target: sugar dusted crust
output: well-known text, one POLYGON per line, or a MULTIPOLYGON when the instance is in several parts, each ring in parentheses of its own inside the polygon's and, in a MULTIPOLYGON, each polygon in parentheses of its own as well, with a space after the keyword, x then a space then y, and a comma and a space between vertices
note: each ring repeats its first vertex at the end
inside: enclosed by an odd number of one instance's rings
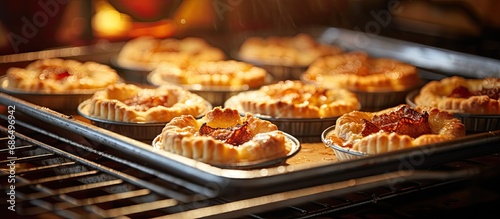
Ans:
POLYGON ((285 139, 286 137, 275 125, 267 121, 258 119, 250 114, 242 116, 234 109, 217 107, 207 113, 205 117, 198 119, 188 115, 179 116, 175 118, 165 126, 161 133, 157 138, 157 145, 167 151, 214 165, 235 164, 244 162, 263 161, 286 156, 291 148, 290 143, 285 139), (200 130, 204 124, 216 129, 228 129, 236 127, 238 125, 247 124, 246 129, 249 140, 239 145, 235 145, 227 143, 228 141, 221 140, 209 135, 202 135, 200 130))
POLYGON ((184 68, 166 63, 164 63, 154 70, 153 74, 158 74, 162 81, 184 85, 196 85, 194 84, 212 86, 235 87, 241 87, 245 85, 251 88, 260 86, 266 82, 267 71, 262 68, 243 62, 232 60, 223 60, 225 61, 202 62, 184 68))
POLYGON ((126 43, 121 50, 117 58, 118 64, 124 67, 148 70, 152 70, 162 62, 167 62, 175 65, 184 67, 202 61, 215 61, 225 59, 225 55, 222 50, 211 45, 202 38, 192 37, 188 37, 181 39, 172 38, 160 39, 152 38, 154 37, 143 36, 131 40, 126 43))
POLYGON ((205 112, 209 110, 205 100, 199 96, 177 86, 171 85, 166 85, 155 88, 141 88, 132 84, 116 84, 108 87, 104 90, 96 92, 90 100, 89 107, 89 115, 96 118, 121 122, 142 122, 146 123, 163 122, 167 122, 178 116, 183 115, 201 116, 205 112))
POLYGON ((500 78, 468 79, 457 76, 453 76, 451 77, 444 78, 439 81, 432 81, 423 86, 419 94, 415 98, 415 103, 418 105, 427 106, 431 106, 457 113, 488 114, 500 114, 500 100, 491 98, 486 95, 477 95, 465 98, 455 97, 449 97, 454 89, 460 86, 467 88, 470 92, 478 91, 485 89, 495 89, 498 93, 500 89, 500 78))
POLYGON ((465 126, 449 112, 430 107, 420 107, 412 108, 421 113, 427 112, 429 116, 428 120, 432 133, 423 135, 413 138, 408 135, 404 135, 393 132, 387 132, 381 131, 365 136, 362 135, 364 124, 363 119, 370 120, 375 116, 389 113, 399 109, 402 105, 390 108, 376 112, 369 112, 355 111, 346 114, 337 119, 335 128, 332 132, 328 134, 326 138, 331 140, 334 143, 340 146, 350 148, 355 151, 364 152, 368 154, 376 154, 429 144, 447 141, 460 137, 465 136, 465 126))
POLYGON ((116 71, 108 66, 94 62, 87 62, 83 63, 73 60, 67 60, 55 58, 53 59, 43 59, 32 62, 24 68, 13 67, 8 69, 6 75, 8 82, 7 88, 12 89, 17 89, 34 92, 59 93, 67 93, 80 92, 86 90, 102 89, 109 85, 119 82, 120 78, 116 71))
POLYGON ((359 110, 360 104, 355 94, 345 89, 326 89, 310 84, 306 84, 299 81, 289 81, 281 81, 274 84, 264 86, 257 90, 242 92, 232 97, 226 102, 226 106, 230 106, 238 108, 246 112, 280 118, 320 118, 335 117, 355 110, 359 110))
POLYGON ((294 36, 285 37, 271 36, 266 38, 260 37, 252 37, 245 40, 240 48, 239 53, 240 59, 261 64, 281 65, 288 66, 307 66, 320 57, 328 55, 338 54, 342 52, 341 48, 337 46, 317 43, 317 41, 307 34, 302 33, 294 36))
POLYGON ((310 65, 308 69, 303 73, 302 77, 305 81, 323 86, 329 88, 344 88, 357 91, 375 92, 380 91, 400 91, 412 89, 421 83, 416 67, 412 65, 388 58, 374 58, 363 52, 352 52, 329 56, 320 58, 310 65))

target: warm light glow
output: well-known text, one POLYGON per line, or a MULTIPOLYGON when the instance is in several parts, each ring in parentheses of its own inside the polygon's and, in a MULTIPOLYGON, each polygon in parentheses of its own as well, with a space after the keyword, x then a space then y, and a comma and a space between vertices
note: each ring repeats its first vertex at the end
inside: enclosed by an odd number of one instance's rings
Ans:
POLYGON ((96 13, 92 20, 92 25, 97 34, 107 37, 125 35, 123 34, 130 30, 131 26, 131 19, 128 15, 122 14, 115 10, 112 6, 105 2, 99 1, 96 5, 96 13))
MULTIPOLYGON (((161 38, 173 35, 176 29, 176 23, 168 18, 159 21, 151 22, 142 22, 134 21, 131 16, 121 13, 105 0, 96 1, 95 11, 97 11, 92 18, 92 25, 95 35, 100 38, 115 39, 121 39, 134 38, 146 35, 161 38)), ((183 23, 186 23, 185 18, 183 23)))

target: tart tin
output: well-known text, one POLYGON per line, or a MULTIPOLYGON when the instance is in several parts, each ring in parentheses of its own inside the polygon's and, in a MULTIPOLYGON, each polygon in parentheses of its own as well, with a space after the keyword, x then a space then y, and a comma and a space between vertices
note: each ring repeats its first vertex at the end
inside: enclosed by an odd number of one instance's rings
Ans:
MULTIPOLYGON (((350 89, 350 91, 356 94, 361 105, 361 109, 359 110, 371 112, 378 111, 405 103, 406 95, 417 88, 421 87, 422 83, 421 83, 416 86, 409 89, 398 91, 371 91, 369 92, 350 89)), ((304 77, 302 74, 300 80, 305 83, 314 84, 318 85, 318 82, 309 80, 304 77)))
POLYGON ((126 65, 118 60, 118 57, 119 56, 115 55, 110 58, 110 63, 113 68, 119 73, 124 80, 137 83, 146 84, 147 82, 147 76, 153 69, 153 68, 141 65, 137 65, 131 64, 126 65))
MULTIPOLYGON (((269 160, 264 160, 248 162, 245 162, 229 164, 212 165, 223 169, 246 169, 244 170, 253 169, 258 169, 268 167, 277 166, 282 164, 288 159, 294 156, 300 151, 301 147, 300 141, 293 136, 287 133, 282 133, 286 136, 286 140, 289 144, 291 148, 286 156, 273 159, 269 160)), ((152 145, 154 149, 164 150, 159 144, 159 140, 160 134, 152 140, 152 145)))
MULTIPOLYGON (((160 76, 160 74, 155 71, 153 71, 148 74, 147 79, 148 83, 155 86, 160 86, 166 84, 174 84, 200 96, 212 104, 214 107, 219 106, 223 106, 225 101, 231 97, 243 91, 246 91, 254 89, 259 89, 257 88, 251 88, 245 85, 239 87, 217 86, 200 85, 198 84, 191 85, 177 84, 165 81, 160 76)), ((268 75, 266 79, 266 85, 272 81, 272 76, 268 75)))
MULTIPOLYGON (((108 130, 131 138, 140 141, 145 142, 149 144, 162 130, 168 122, 159 122, 151 123, 141 122, 137 123, 127 122, 121 122, 102 119, 93 117, 89 114, 90 100, 89 98, 81 103, 78 107, 78 113, 85 118, 91 121, 92 124, 97 126, 108 130)), ((203 117, 212 107, 210 103, 206 102, 207 106, 207 111, 196 117, 198 118, 203 117)))
POLYGON ((408 90, 399 91, 379 92, 370 92, 350 90, 357 95, 359 100, 361 104, 361 111, 377 111, 396 106, 404 103, 407 95, 412 89, 408 90))
MULTIPOLYGON (((314 118, 285 118, 273 117, 265 115, 257 114, 252 114, 256 117, 265 120, 269 121, 277 126, 279 130, 290 134, 296 137, 302 142, 307 142, 311 143, 316 142, 321 142, 320 136, 324 129, 330 126, 335 124, 338 117, 314 118)), ((242 114, 246 113, 236 102, 236 98, 230 98, 225 102, 224 106, 236 109, 242 114)))
MULTIPOLYGON (((473 133, 493 131, 496 130, 500 130, 500 114, 481 114, 459 113, 453 113, 456 118, 460 119, 465 126, 467 132, 473 133)), ((409 93, 406 98, 406 103, 415 108, 417 105, 414 100, 417 95, 419 94, 420 90, 418 89, 409 93)))
POLYGON ((55 111, 63 113, 72 114, 77 112, 78 105, 83 101, 93 96, 94 93, 100 89, 77 90, 65 93, 54 93, 38 92, 26 91, 18 89, 14 89, 8 88, 8 81, 6 76, 0 77, 0 92, 16 97, 37 105, 49 108, 55 111))
POLYGON ((239 58, 236 54, 235 59, 245 62, 249 63, 258 67, 260 67, 264 69, 270 73, 273 77, 274 81, 291 80, 299 80, 302 73, 306 71, 308 67, 309 66, 304 66, 284 65, 274 64, 264 63, 256 61, 239 58))
POLYGON ((361 152, 352 150, 351 149, 347 147, 343 147, 336 144, 329 140, 327 140, 326 136, 335 129, 335 125, 334 125, 327 128, 322 132, 321 137, 321 141, 328 147, 332 148, 339 161, 349 160, 354 159, 362 158, 368 156, 368 154, 366 153, 361 152))

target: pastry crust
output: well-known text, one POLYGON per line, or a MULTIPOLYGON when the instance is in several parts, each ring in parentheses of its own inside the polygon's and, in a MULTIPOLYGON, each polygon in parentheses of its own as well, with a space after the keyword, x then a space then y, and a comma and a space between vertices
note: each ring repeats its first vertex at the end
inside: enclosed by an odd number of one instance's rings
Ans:
MULTIPOLYGON (((406 111, 411 106, 404 104, 376 112, 369 112, 355 111, 346 114, 337 119, 335 129, 325 137, 331 142, 342 147, 350 148, 354 151, 366 153, 371 155, 376 154, 429 144, 441 142, 454 139, 460 137, 465 136, 465 127, 458 118, 454 118, 452 113, 431 107, 417 107, 412 109, 421 114, 428 113, 428 124, 430 128, 430 133, 425 133, 417 136, 413 136, 406 134, 401 134, 397 132, 378 131, 367 135, 362 135, 366 125, 364 120, 370 121, 376 116, 386 115, 399 110, 404 106, 406 111)), ((417 129, 418 127, 410 125, 409 130, 417 129)), ((416 125, 426 125, 421 123, 416 125)))
POLYGON ((289 80, 278 82, 274 84, 263 86, 257 90, 242 92, 230 98, 226 103, 226 107, 234 107, 244 112, 269 116, 279 118, 319 118, 336 117, 354 110, 359 110, 360 104, 355 94, 345 89, 326 89, 310 84, 306 84, 300 81, 294 81, 289 80))
POLYGON ((87 90, 102 89, 109 85, 119 82, 120 78, 116 71, 108 66, 94 62, 87 62, 83 63, 73 60, 67 60, 55 58, 53 59, 43 59, 32 62, 24 68, 13 67, 8 69, 6 75, 8 82, 7 88, 12 89, 19 89, 32 92, 59 93, 77 93, 87 90))
POLYGON ((308 69, 303 73, 302 77, 304 81, 317 84, 329 88, 345 88, 355 91, 378 92, 402 91, 412 89, 420 85, 421 81, 415 66, 392 59, 388 58, 374 58, 370 57, 364 52, 357 51, 324 57, 320 58, 310 65, 308 69))
MULTIPOLYGON (((286 136, 273 124, 267 121, 258 119, 250 114, 241 117, 236 109, 216 107, 202 118, 196 119, 189 115, 184 115, 175 118, 165 126, 161 133, 157 138, 157 144, 164 150, 200 161, 216 165, 224 165, 256 161, 263 161, 286 156, 291 149, 290 143, 286 140, 286 136), (222 139, 216 134, 207 134, 200 130, 207 126, 211 129, 216 129, 215 133, 221 130, 225 131, 230 129, 243 130, 243 128, 237 129, 236 127, 245 126, 243 137, 249 140, 235 144, 229 143, 231 137, 227 139, 222 139)), ((236 131, 231 135, 234 137, 236 131)))
POLYGON ((301 33, 291 37, 283 37, 271 36, 266 38, 260 37, 252 37, 245 40, 241 46, 239 51, 239 55, 242 60, 259 63, 260 64, 281 65, 288 66, 307 66, 319 57, 341 53, 342 49, 337 46, 319 43, 307 34, 301 33))
POLYGON ((169 122, 173 118, 182 115, 191 115, 196 117, 200 116, 205 112, 209 110, 209 106, 203 98, 184 89, 174 85, 166 85, 155 88, 141 88, 132 84, 116 84, 108 87, 104 90, 96 92, 90 100, 89 115, 96 118, 120 122, 146 123, 163 122, 169 122))
POLYGON ((204 85, 211 86, 234 87, 240 88, 245 85, 251 88, 262 86, 266 81, 267 71, 259 67, 257 67, 248 63, 231 60, 222 60, 224 61, 202 62, 183 68, 175 65, 163 63, 154 70, 153 74, 158 74, 162 81, 183 85, 204 85))
POLYGON ((415 98, 416 105, 431 106, 457 113, 488 114, 500 114, 500 101, 499 97, 500 91, 500 78, 467 79, 457 76, 450 77, 444 78, 439 81, 432 81, 423 86, 419 94, 415 98), (466 96, 454 96, 450 97, 454 90, 460 87, 467 89, 466 96), (491 95, 486 95, 488 93, 491 95))
POLYGON ((158 39, 147 36, 142 36, 128 41, 123 47, 118 55, 117 60, 118 64, 124 67, 134 68, 148 70, 153 70, 159 63, 166 62, 179 66, 185 67, 197 62, 206 61, 210 61, 225 60, 225 55, 222 50, 211 45, 201 38, 193 37, 189 37, 181 39, 170 38, 164 39, 158 39))

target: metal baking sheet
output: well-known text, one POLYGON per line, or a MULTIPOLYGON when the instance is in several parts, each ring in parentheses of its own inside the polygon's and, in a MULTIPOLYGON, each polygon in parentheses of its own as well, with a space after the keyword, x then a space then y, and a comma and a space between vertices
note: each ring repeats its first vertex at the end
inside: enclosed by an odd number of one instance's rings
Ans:
MULTIPOLYGON (((364 50, 374 56, 393 58, 410 63, 418 67, 455 75, 459 75, 464 77, 481 78, 491 76, 496 77, 500 77, 500 60, 493 59, 429 46, 385 37, 362 32, 336 28, 326 28, 319 33, 318 40, 325 43, 337 44, 349 50, 364 50)), ((427 73, 432 74, 432 72, 427 73)))
POLYGON ((274 167, 247 170, 225 169, 199 162, 192 159, 161 150, 156 150, 150 145, 110 131, 97 127, 76 119, 71 116, 62 114, 46 108, 38 106, 0 92, 0 104, 7 106, 15 106, 16 112, 20 112, 40 120, 65 129, 93 141, 145 161, 161 170, 179 175, 201 183, 211 182, 222 192, 238 189, 267 188, 275 186, 286 188, 293 188, 295 184, 289 182, 301 182, 295 186, 308 186, 377 174, 398 170, 404 162, 406 168, 418 169, 441 163, 477 155, 496 153, 500 151, 500 130, 496 131, 467 136, 453 141, 414 148, 353 160, 333 163, 327 165, 320 162, 316 165, 282 165, 274 167), (411 163, 416 157, 420 159, 418 163, 411 163), (359 168, 369 166, 371 168, 359 168))
MULTIPOLYGON (((320 162, 304 165, 287 165, 249 170, 222 169, 178 155, 159 150, 155 150, 150 145, 104 129, 76 119, 70 115, 66 115, 31 103, 0 92, 0 105, 16 105, 16 112, 20 112, 63 128, 106 146, 120 151, 135 158, 147 161, 160 170, 174 173, 179 176, 203 183, 209 182, 217 186, 221 192, 232 189, 241 189, 266 188, 278 186, 283 189, 287 189, 299 186, 309 186, 400 170, 402 168, 414 170, 427 168, 433 165, 478 155, 496 153, 500 152, 500 130, 470 135, 458 140, 388 153, 354 160, 330 163, 320 162)), ((496 60, 434 48, 426 46, 378 36, 369 36, 368 40, 363 38, 362 33, 334 28, 315 30, 319 39, 325 42, 338 44, 347 49, 362 49, 375 56, 394 57, 413 64, 419 67, 469 77, 500 76, 500 62, 496 60)), ((41 58, 62 57, 85 61, 96 61, 102 63, 109 63, 110 58, 119 52, 121 43, 87 47, 67 48, 52 50, 48 53, 43 51, 26 54, 0 56, 0 69, 4 69, 9 66, 22 65, 29 61, 41 58)))

